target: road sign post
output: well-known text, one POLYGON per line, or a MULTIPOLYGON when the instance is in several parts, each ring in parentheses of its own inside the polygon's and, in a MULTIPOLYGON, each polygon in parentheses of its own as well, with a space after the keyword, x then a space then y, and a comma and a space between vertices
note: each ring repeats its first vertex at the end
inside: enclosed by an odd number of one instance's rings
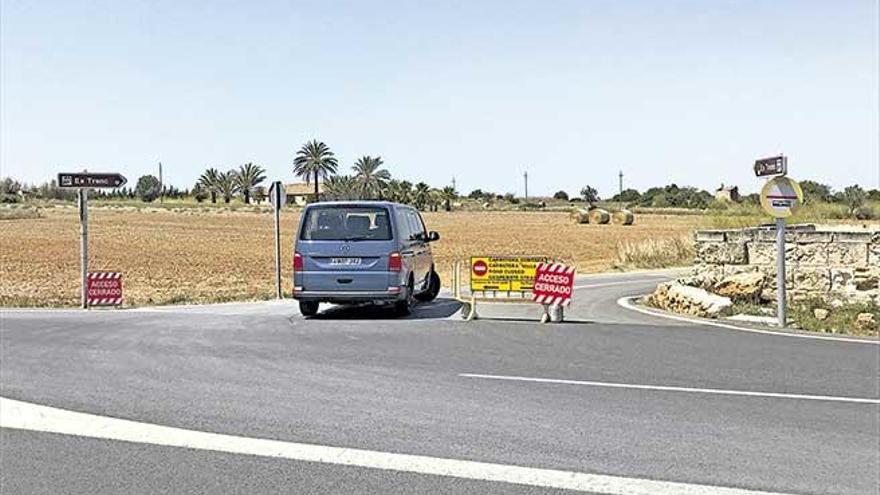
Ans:
POLYGON ((81 295, 81 306, 84 310, 88 308, 88 235, 88 207, 87 203, 88 193, 88 189, 84 188, 80 188, 77 192, 80 223, 80 237, 81 257, 80 261, 81 295))
POLYGON ((77 199, 80 222, 80 242, 81 254, 80 259, 81 307, 86 310, 89 306, 88 282, 88 188, 116 188, 121 187, 127 183, 126 178, 119 173, 93 173, 84 172, 80 173, 57 173, 57 185, 62 188, 77 188, 77 199))
MULTIPOLYGON (((776 176, 769 180, 764 186, 761 192, 761 204, 764 211, 775 218, 775 222, 777 257, 777 315, 779 327, 784 328, 786 324, 786 282, 785 247, 785 219, 792 216, 803 200, 803 193, 799 184, 794 180, 784 176, 776 176)), ((777 157, 782 159, 779 163, 787 163, 784 157, 777 157)), ((756 162, 756 174, 758 170, 758 162, 756 162)))
POLYGON ((270 187, 269 196, 273 206, 275 241, 275 277, 276 299, 282 299, 281 273, 281 255, 280 232, 280 213, 281 207, 286 201, 286 192, 281 181, 274 181, 270 187))

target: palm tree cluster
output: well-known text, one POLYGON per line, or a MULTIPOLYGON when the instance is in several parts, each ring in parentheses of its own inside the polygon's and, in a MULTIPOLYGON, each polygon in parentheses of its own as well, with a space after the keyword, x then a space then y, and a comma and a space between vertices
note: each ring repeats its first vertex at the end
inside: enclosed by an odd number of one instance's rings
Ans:
POLYGON ((324 189, 321 199, 332 200, 385 200, 412 205, 422 210, 437 211, 441 206, 447 211, 451 210, 453 201, 459 197, 455 188, 450 186, 439 189, 431 188, 428 184, 421 182, 414 185, 408 181, 393 179, 389 171, 383 167, 384 162, 381 156, 365 155, 357 159, 351 168, 351 174, 337 175, 338 162, 334 154, 325 143, 313 140, 306 143, 296 152, 293 163, 293 172, 308 183, 315 182, 315 197, 319 194, 318 181, 323 179, 324 189))
POLYGON ((264 167, 250 163, 246 163, 238 168, 223 172, 219 172, 216 168, 210 167, 201 175, 193 189, 193 194, 200 202, 202 198, 209 197, 212 203, 216 203, 218 198, 222 198, 225 203, 229 203, 235 195, 240 195, 244 203, 250 203, 252 198, 258 193, 259 185, 266 180, 264 167))

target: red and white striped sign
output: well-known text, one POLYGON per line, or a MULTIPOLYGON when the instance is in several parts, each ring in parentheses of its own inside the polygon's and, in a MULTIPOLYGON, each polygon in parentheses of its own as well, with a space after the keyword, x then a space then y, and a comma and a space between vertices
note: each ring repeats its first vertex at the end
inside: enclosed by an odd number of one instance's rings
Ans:
POLYGON ((122 274, 118 272, 90 272, 87 277, 87 304, 90 306, 117 306, 122 304, 123 300, 122 274))
POLYGON ((571 303, 575 273, 575 268, 559 263, 538 263, 536 270, 536 274, 533 292, 533 301, 546 305, 567 306, 571 303))

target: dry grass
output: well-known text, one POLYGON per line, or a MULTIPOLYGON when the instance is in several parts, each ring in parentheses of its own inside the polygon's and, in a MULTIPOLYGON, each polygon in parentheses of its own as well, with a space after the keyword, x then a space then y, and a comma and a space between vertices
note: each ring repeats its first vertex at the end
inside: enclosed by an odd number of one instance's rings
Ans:
MULTIPOLYGON (((138 305, 272 298, 274 265, 272 216, 267 212, 216 210, 177 211, 166 209, 91 208, 90 215, 90 265, 93 270, 114 270, 123 272, 127 305, 138 305)), ((679 239, 700 225, 703 219, 691 216, 637 215, 634 226, 570 224, 566 212, 438 212, 424 214, 429 228, 441 232, 442 239, 433 246, 437 265, 444 282, 448 282, 453 261, 475 255, 542 254, 575 263, 581 272, 596 272, 614 267, 617 247, 650 239, 679 239)), ((3 221, 0 225, 0 306, 74 306, 78 301, 78 270, 79 248, 78 223, 75 207, 44 208, 42 218, 3 221)), ((291 241, 299 213, 285 211, 282 217, 284 291, 290 293, 291 241)))
POLYGON ((636 243, 626 242, 619 244, 614 264, 615 268, 623 269, 642 268, 659 268, 689 265, 693 262, 695 255, 694 243, 691 236, 682 236, 665 239, 659 239, 653 238, 636 243))
POLYGON ((12 205, 0 205, 0 221, 5 220, 11 220, 32 219, 41 218, 42 214, 40 208, 26 205, 10 204, 12 205))

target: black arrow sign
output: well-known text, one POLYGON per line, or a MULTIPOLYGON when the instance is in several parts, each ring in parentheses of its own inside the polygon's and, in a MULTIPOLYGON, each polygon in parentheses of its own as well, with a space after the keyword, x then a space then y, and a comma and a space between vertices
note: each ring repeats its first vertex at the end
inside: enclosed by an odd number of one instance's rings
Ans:
POLYGON ((773 157, 760 159, 755 162, 754 169, 756 176, 783 175, 787 173, 787 158, 781 155, 773 157))
POLYGON ((127 183, 127 179, 120 174, 116 173, 58 173, 58 186, 64 188, 116 188, 121 187, 127 183))

